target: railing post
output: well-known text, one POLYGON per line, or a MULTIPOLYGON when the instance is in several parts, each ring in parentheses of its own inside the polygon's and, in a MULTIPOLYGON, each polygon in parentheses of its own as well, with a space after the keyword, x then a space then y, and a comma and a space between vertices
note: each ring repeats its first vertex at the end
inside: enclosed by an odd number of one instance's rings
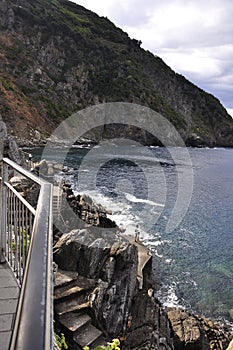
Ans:
POLYGON ((5 184, 8 180, 8 167, 2 160, 2 171, 1 192, 1 199, 0 203, 1 207, 1 234, 0 249, 1 247, 0 254, 0 263, 4 263, 5 262, 6 244, 6 227, 7 207, 7 190, 5 184))

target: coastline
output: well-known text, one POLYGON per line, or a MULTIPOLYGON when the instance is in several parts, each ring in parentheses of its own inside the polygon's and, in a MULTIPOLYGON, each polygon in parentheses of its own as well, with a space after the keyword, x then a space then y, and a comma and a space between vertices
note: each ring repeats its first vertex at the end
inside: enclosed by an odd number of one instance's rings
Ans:
MULTIPOLYGON (((124 222, 125 218, 121 216, 123 215, 122 214, 120 214, 115 215, 108 215, 108 217, 110 220, 113 216, 113 220, 117 220, 116 221, 118 224, 118 226, 123 219, 124 222)), ((75 173, 75 171, 70 171, 66 169, 66 170, 63 174, 67 179, 72 178, 75 173)), ((108 207, 110 201, 102 202, 102 197, 94 197, 96 201, 101 203, 108 207)), ((131 227, 130 232, 131 230, 131 234, 133 234, 136 223, 135 221, 132 221, 131 227)), ((110 207, 110 211, 113 211, 113 214, 118 208, 119 210, 119 202, 116 208, 114 208, 110 207)), ((159 238, 159 241, 157 241, 161 243, 164 241, 159 238)), ((137 198, 133 198, 133 201, 137 200, 137 198)), ((144 243, 147 244, 147 243, 143 238, 144 243)), ((92 193, 90 193, 86 192, 90 195, 92 195, 92 193)), ((78 192, 76 193, 76 189, 75 192, 76 195, 78 192)), ((216 320, 220 320, 218 319, 216 318, 216 320)), ((155 249, 154 252, 156 252, 155 249)), ((152 238, 155 239, 157 238, 152 238)), ((130 222, 129 223, 130 225, 130 222)), ((175 304, 176 306, 176 303, 175 304)))

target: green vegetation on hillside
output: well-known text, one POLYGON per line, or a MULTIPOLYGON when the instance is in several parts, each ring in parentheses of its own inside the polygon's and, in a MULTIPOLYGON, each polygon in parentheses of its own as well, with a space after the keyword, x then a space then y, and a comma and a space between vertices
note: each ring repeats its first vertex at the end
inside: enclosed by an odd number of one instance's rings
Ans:
MULTIPOLYGON (((53 129, 61 120, 73 113, 86 107, 97 103, 118 101, 135 103, 146 106, 160 113, 171 121, 186 141, 195 133, 204 145, 233 145, 233 121, 216 98, 200 89, 175 72, 164 63, 162 59, 141 48, 140 38, 130 39, 127 33, 118 28, 107 18, 101 17, 79 5, 66 0, 35 0, 31 2, 22 0, 20 7, 12 0, 6 2, 0 0, 0 25, 1 29, 0 42, 1 55, 0 59, 1 75, 0 94, 1 112, 6 123, 14 130, 16 116, 20 115, 32 133, 36 126, 42 133, 46 133, 53 129), (14 113, 17 104, 12 101, 20 99, 20 112, 14 113), (24 117, 26 107, 28 114, 24 117), (9 13, 14 14, 9 19, 9 13), (37 120, 41 121, 39 126, 37 120)), ((20 133, 20 128, 16 127, 15 133, 20 133)))

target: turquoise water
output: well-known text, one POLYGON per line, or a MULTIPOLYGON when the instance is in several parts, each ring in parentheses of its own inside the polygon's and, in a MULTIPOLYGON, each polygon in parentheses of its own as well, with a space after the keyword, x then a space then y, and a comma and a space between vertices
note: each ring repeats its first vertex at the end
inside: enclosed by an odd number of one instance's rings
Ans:
MULTIPOLYGON (((76 170, 66 177, 72 182, 74 190, 89 193, 98 201, 109 207, 113 213, 112 218, 129 232, 133 233, 137 222, 142 230, 140 238, 151 250, 154 256, 155 274, 159 273, 162 284, 158 294, 159 298, 166 304, 181 305, 211 317, 227 319, 231 321, 230 312, 233 307, 233 156, 233 149, 188 149, 191 161, 190 165, 180 158, 179 165, 171 156, 165 148, 149 148, 150 154, 145 154, 141 147, 131 147, 129 151, 126 147, 115 146, 104 153, 98 151, 98 146, 95 153, 89 153, 89 149, 79 148, 72 148, 66 158, 66 164, 72 167, 76 170), (179 173, 185 176, 187 168, 193 175, 193 186, 191 202, 187 201, 187 211, 181 223, 171 232, 166 232, 166 226, 172 214, 179 188, 178 177, 179 173), (148 186, 148 178, 155 180, 155 187, 148 186), (149 225, 144 225, 143 220, 149 225)), ((51 159, 58 162, 63 154, 62 150, 57 149, 51 159)), ((35 158, 40 156, 41 150, 31 150, 35 158)))

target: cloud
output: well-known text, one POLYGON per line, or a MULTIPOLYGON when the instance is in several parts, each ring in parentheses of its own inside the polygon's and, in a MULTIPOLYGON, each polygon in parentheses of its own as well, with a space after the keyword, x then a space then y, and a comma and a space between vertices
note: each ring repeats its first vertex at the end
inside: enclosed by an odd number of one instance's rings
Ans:
POLYGON ((101 15, 107 16, 111 20, 129 34, 129 36, 142 41, 142 47, 161 57, 173 70, 184 75, 188 79, 202 88, 215 95, 227 108, 233 108, 233 64, 233 43, 232 39, 233 35, 233 23, 232 19, 233 9, 233 4, 232 0, 209 0, 207 3, 202 0, 188 0, 184 2, 183 0, 165 0, 161 1, 147 0, 142 1, 138 0, 102 0, 98 2, 94 0, 76 0, 76 2, 84 6, 101 15))
POLYGON ((232 119, 233 117, 233 109, 227 109, 228 114, 231 115, 232 119))

